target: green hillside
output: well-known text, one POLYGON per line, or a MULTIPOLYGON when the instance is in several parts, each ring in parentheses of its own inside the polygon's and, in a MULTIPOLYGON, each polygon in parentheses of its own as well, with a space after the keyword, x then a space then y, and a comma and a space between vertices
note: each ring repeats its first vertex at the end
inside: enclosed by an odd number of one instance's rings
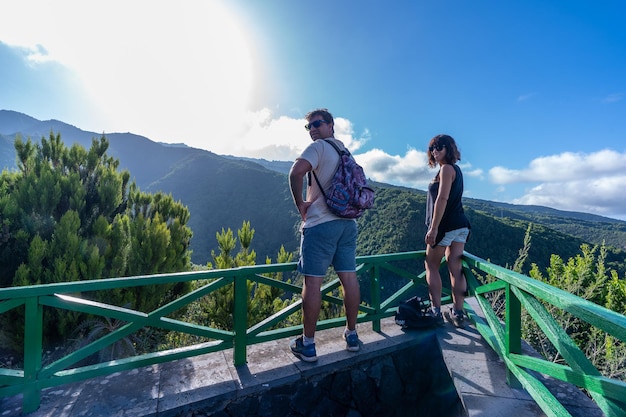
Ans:
MULTIPOLYGON (((167 146, 130 133, 107 134, 110 144, 109 155, 119 159, 121 169, 127 169, 143 191, 168 193, 188 207, 190 212, 189 225, 193 231, 191 246, 194 264, 205 264, 210 261, 211 251, 218 250, 215 234, 229 227, 235 232, 247 220, 255 230, 253 248, 257 253, 257 263, 264 263, 267 256, 274 259, 282 244, 289 251, 296 252, 299 244, 298 227, 299 217, 290 197, 286 171, 290 163, 283 161, 265 161, 216 155, 208 151, 181 146, 167 146)), ((626 261, 626 222, 583 213, 566 212, 539 206, 523 206, 465 198, 464 205, 472 226, 472 233, 465 250, 503 266, 512 265, 518 257, 527 229, 531 225, 531 246, 525 270, 534 262, 543 269, 549 264, 552 253, 567 259, 579 255, 582 243, 605 244, 611 247, 606 264, 624 276, 626 261)), ((425 249, 425 192, 414 189, 374 183, 377 193, 375 206, 359 220, 358 254, 365 255, 425 249)), ((17 112, 0 111, 0 156, 9 170, 15 165, 15 154, 11 144, 16 134, 38 141, 52 131, 59 132, 66 145, 77 143, 88 149, 93 138, 100 138, 100 134, 84 131, 59 121, 42 122, 17 112)))
POLYGON ((626 249, 626 222, 586 213, 572 212, 567 212, 540 206, 527 206, 471 199, 464 199, 465 206, 484 212, 496 218, 506 218, 539 224, 568 235, 575 236, 587 242, 594 244, 604 244, 617 248, 626 249))
POLYGON ((286 176, 268 170, 254 163, 227 159, 207 152, 196 153, 181 161, 172 168, 170 173, 147 186, 146 191, 166 190, 187 206, 190 212, 189 226, 193 230, 192 247, 194 252, 192 256, 194 263, 205 264, 210 261, 211 250, 219 254, 216 233, 229 228, 236 233, 244 221, 249 221, 255 230, 253 248, 257 254, 257 263, 263 264, 268 256, 274 261, 282 244, 289 251, 296 251, 298 246, 297 226, 299 217, 293 204, 286 176))
MULTIPOLYGON (((425 215, 426 196, 424 192, 397 187, 378 188, 375 207, 359 220, 360 232, 358 249, 360 254, 376 254, 425 249, 424 236, 426 232, 425 215)), ((524 246, 524 238, 530 222, 517 219, 505 218, 497 218, 485 212, 466 207, 466 213, 472 225, 472 231, 466 250, 471 253, 503 266, 512 265, 519 255, 519 250, 524 246)), ((533 224, 531 231, 531 246, 528 259, 524 269, 528 270, 532 262, 544 268, 549 264, 550 254, 556 254, 566 259, 577 255, 584 240, 546 227, 540 224, 533 224)))

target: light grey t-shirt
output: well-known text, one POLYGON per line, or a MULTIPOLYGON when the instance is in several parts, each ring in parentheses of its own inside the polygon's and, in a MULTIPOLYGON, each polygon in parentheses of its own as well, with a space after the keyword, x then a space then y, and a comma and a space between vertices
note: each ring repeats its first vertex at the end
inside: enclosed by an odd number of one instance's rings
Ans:
MULTIPOLYGON (((306 148, 298 158, 306 160, 310 163, 325 191, 329 189, 334 175, 340 162, 339 153, 328 143, 322 139, 317 139, 306 148)), ((314 201, 307 211, 306 220, 302 225, 303 228, 312 227, 319 224, 330 221, 340 219, 347 220, 333 214, 329 209, 313 175, 311 173, 311 180, 306 192, 307 201, 314 201)), ((327 138, 332 140, 338 145, 341 150, 346 148, 340 140, 333 138, 327 138)))

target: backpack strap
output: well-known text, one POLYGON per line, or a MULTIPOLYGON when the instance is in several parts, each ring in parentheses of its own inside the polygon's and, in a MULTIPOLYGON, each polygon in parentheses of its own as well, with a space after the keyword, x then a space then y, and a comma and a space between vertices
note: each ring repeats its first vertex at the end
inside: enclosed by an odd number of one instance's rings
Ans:
MULTIPOLYGON (((314 170, 310 170, 312 171, 309 171, 309 185, 311 182, 310 177, 310 173, 312 172, 318 186, 321 191, 324 198, 327 199, 326 193, 325 192, 314 170)), ((323 139, 324 141, 328 143, 336 150, 339 155, 340 159, 341 159, 342 153, 342 152, 339 148, 332 140, 328 139, 323 139)), ((343 152, 345 152, 349 155, 350 155, 349 151, 347 149, 343 152)))
POLYGON ((330 144, 337 152, 341 157, 342 153, 338 146, 331 140, 329 139, 324 139, 324 141, 330 144))
MULTIPOLYGON (((312 172, 319 189, 320 189, 325 200, 327 198, 326 194, 317 176, 313 170, 309 172, 311 173, 312 172)), ((309 176, 309 183, 310 181, 310 174, 309 176)))

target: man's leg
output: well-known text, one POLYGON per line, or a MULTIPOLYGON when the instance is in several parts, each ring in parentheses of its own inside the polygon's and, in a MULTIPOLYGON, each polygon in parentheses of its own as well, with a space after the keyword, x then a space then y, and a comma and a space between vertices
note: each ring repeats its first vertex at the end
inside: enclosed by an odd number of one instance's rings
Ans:
POLYGON ((302 360, 308 362, 316 362, 317 358, 314 339, 316 327, 316 323, 321 309, 321 299, 320 288, 323 278, 311 276, 305 276, 302 291, 302 303, 303 325, 304 329, 303 334, 290 342, 290 348, 293 353, 302 360))
POLYGON ((360 342, 356 330, 358 310, 361 301, 360 294, 360 289, 356 272, 338 272, 337 274, 342 284, 344 299, 344 305, 346 317, 346 328, 343 333, 343 337, 346 342, 346 349, 351 352, 356 352, 360 350, 360 342))
POLYGON ((316 324, 319 317, 321 306, 321 285, 324 278, 311 276, 305 276, 302 292, 302 307, 303 319, 304 335, 308 338, 313 338, 315 334, 316 324))
POLYGON ((358 309, 361 301, 360 288, 358 281, 356 272, 338 272, 337 274, 342 284, 344 295, 344 305, 348 330, 355 330, 357 322, 358 309))

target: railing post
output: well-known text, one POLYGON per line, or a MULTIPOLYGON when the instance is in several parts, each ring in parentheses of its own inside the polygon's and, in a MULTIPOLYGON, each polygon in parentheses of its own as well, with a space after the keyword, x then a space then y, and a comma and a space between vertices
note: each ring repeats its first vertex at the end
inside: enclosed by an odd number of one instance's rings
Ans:
POLYGON ((247 277, 244 275, 236 275, 234 278, 234 315, 233 319, 234 323, 234 362, 235 366, 242 365, 247 363, 247 330, 248 312, 247 305, 249 297, 247 282, 247 277))
POLYGON ((39 303, 38 297, 28 297, 25 302, 24 354, 24 371, 25 387, 23 393, 23 413, 33 412, 39 408, 41 399, 40 392, 37 383, 38 374, 41 369, 42 361, 43 313, 43 308, 39 303))
MULTIPOLYGON (((522 337, 521 332, 521 304, 519 300, 511 290, 511 284, 507 283, 506 286, 506 310, 505 323, 506 333, 505 354, 508 358, 512 354, 521 354, 521 341, 522 337)), ((522 388, 521 383, 507 367, 507 382, 510 387, 517 388, 522 388)))
MULTIPOLYGON (((377 263, 370 271, 370 283, 371 281, 370 290, 372 307, 374 308, 376 313, 378 314, 380 313, 381 293, 379 276, 380 274, 380 269, 377 263)), ((381 319, 376 319, 372 321, 372 330, 376 332, 381 332, 381 319)))

